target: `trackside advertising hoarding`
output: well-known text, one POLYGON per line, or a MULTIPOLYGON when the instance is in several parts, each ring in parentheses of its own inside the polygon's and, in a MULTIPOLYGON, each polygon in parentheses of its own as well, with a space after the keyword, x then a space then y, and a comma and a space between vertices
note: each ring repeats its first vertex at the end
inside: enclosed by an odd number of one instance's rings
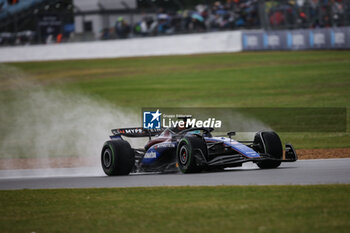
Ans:
POLYGON ((322 49, 350 49, 350 27, 342 27, 338 28, 314 29, 285 30, 267 31, 262 30, 248 31, 243 31, 242 36, 242 44, 243 50, 299 50, 322 49))

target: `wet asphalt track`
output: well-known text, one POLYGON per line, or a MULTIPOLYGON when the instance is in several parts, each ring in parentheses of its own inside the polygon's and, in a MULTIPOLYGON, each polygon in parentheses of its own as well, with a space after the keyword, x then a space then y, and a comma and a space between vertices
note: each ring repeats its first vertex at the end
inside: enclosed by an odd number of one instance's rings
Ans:
POLYGON ((180 173, 170 174, 138 174, 120 177, 110 177, 104 176, 99 168, 92 168, 36 170, 22 170, 0 171, 0 190, 21 189, 41 189, 64 188, 92 188, 127 187, 173 186, 205 186, 228 185, 288 185, 292 184, 296 185, 317 184, 350 184, 350 158, 348 159, 308 160, 303 160, 292 163, 285 163, 278 169, 261 170, 251 163, 246 164, 241 168, 234 168, 228 171, 185 175, 180 173))

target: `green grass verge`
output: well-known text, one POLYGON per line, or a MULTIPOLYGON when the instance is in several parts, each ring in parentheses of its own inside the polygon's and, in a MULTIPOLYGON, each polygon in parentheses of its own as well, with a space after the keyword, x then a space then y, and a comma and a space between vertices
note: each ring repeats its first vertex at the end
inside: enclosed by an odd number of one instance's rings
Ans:
POLYGON ((248 186, 190 187, 156 188, 87 189, 0 191, 0 220, 1 232, 166 232, 282 232, 327 232, 350 232, 350 185, 318 185, 316 186, 248 186))
MULTIPOLYGON (((38 62, 16 63, 9 64, 31 75, 31 78, 44 84, 49 88, 57 88, 70 92, 81 92, 93 97, 110 102, 118 106, 135 109, 146 106, 165 107, 197 107, 341 107, 350 108, 350 51, 305 51, 303 52, 271 52, 214 54, 183 56, 148 57, 132 58, 85 60, 38 62)), ((296 148, 322 148, 349 147, 350 135, 348 128, 347 132, 339 133, 282 134, 283 141, 295 142, 296 148)), ((346 119, 350 121, 349 114, 346 119)), ((313 119, 318 120, 316 115, 313 119)))
POLYGON ((157 57, 114 59, 86 60, 50 62, 15 63, 10 64, 34 76, 38 80, 49 82, 58 82, 67 90, 81 90, 89 94, 95 95, 114 103, 119 106, 133 106, 137 107, 148 106, 185 106, 262 107, 346 107, 350 104, 350 93, 348 89, 350 85, 350 51, 329 51, 325 52, 315 51, 313 52, 290 52, 214 54, 205 55, 157 57))

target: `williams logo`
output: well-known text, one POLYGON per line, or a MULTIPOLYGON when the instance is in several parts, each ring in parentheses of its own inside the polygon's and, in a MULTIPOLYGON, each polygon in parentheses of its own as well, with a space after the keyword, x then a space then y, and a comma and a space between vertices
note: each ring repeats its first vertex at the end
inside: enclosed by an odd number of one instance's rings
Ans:
POLYGON ((161 127, 161 114, 163 114, 159 112, 159 108, 156 112, 144 112, 143 115, 143 128, 148 129, 160 129, 161 127))

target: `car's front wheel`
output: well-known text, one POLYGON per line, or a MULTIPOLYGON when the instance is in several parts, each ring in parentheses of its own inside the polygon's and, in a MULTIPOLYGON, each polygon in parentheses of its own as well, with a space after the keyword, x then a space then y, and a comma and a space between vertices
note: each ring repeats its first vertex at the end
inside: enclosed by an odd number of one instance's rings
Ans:
POLYGON ((200 172, 203 168, 201 161, 202 158, 206 158, 208 153, 207 150, 206 142, 203 138, 199 136, 194 135, 192 136, 187 136, 181 139, 179 142, 176 155, 177 155, 177 163, 179 168, 182 173, 193 173, 200 172))
POLYGON ((283 149, 281 141, 278 135, 273 131, 262 131, 264 132, 260 132, 256 133, 254 140, 254 145, 258 145, 255 148, 258 152, 267 154, 271 159, 267 159, 259 162, 257 162, 258 167, 264 169, 276 168, 280 166, 281 162, 282 161, 277 161, 283 159, 283 149))

